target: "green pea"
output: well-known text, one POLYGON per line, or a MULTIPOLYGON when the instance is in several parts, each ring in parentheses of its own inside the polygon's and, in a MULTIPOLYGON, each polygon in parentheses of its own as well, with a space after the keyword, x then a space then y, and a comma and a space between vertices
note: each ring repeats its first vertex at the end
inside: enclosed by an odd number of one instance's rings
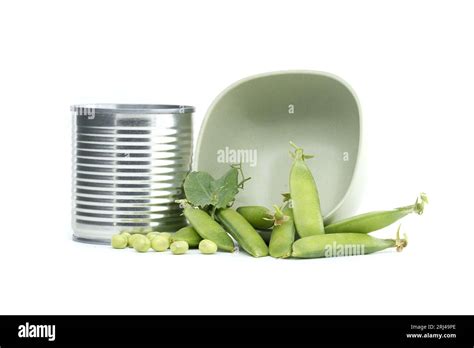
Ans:
POLYGON ((331 234, 332 233, 344 233, 348 232, 355 233, 369 233, 381 229, 390 225, 409 214, 414 213, 421 215, 424 210, 424 206, 428 201, 426 194, 421 193, 413 205, 397 208, 392 210, 371 212, 355 216, 329 225, 325 227, 325 233, 331 234))
POLYGON ((368 254, 390 248, 395 248, 400 252, 407 244, 407 240, 399 238, 399 232, 398 230, 396 239, 379 239, 366 234, 356 233, 345 233, 317 235, 301 238, 293 243, 292 252, 292 256, 296 258, 317 258, 326 257, 349 256, 368 254))
POLYGON ((139 252, 145 252, 149 250, 151 245, 151 243, 149 239, 146 236, 142 235, 137 235, 137 236, 133 242, 133 246, 136 251, 139 252))
POLYGON ((297 233, 302 237, 324 234, 324 229, 323 218, 321 214, 319 195, 314 178, 310 170, 304 160, 313 157, 304 154, 303 149, 290 142, 295 149, 293 156, 294 160, 290 173, 290 178, 289 182, 294 221, 297 233))
POLYGON ((230 208, 218 210, 217 217, 227 231, 236 239, 238 243, 246 252, 255 257, 262 257, 268 255, 268 247, 262 238, 243 216, 236 211, 230 208))
POLYGON ((151 242, 156 236, 160 235, 160 232, 150 232, 146 234, 146 236, 151 242))
POLYGON ((161 235, 157 236, 151 240, 151 248, 156 251, 161 252, 166 250, 169 248, 170 244, 169 238, 164 237, 166 236, 159 236, 161 235))
POLYGON ((171 236, 171 242, 178 241, 186 241, 188 244, 190 248, 194 248, 198 247, 199 244, 202 239, 202 238, 196 231, 192 226, 187 226, 182 228, 175 233, 171 236))
POLYGON ((237 212, 243 216, 255 229, 263 230, 272 228, 274 224, 273 216, 270 211, 270 210, 265 207, 261 206, 242 206, 237 208, 237 212))
POLYGON ((217 249, 217 245, 213 242, 209 240, 205 239, 203 239, 199 244, 199 249, 202 254, 212 254, 216 253, 217 249))
POLYGON ((133 248, 134 244, 133 246, 135 240, 140 236, 144 236, 144 235, 137 233, 139 234, 131 234, 131 235, 128 239, 128 246, 133 248))
POLYGON ((272 232, 269 247, 269 252, 272 257, 279 258, 286 258, 291 256, 292 249, 292 245, 295 239, 295 228, 292 216, 292 209, 287 206, 282 211, 275 205, 276 213, 283 218, 279 219, 281 222, 275 225, 272 232))
POLYGON ((171 237, 173 234, 174 233, 164 232, 158 232, 160 237, 161 237, 165 238, 168 242, 168 244, 171 244, 171 237))
POLYGON ((178 255, 186 253, 189 249, 189 246, 187 242, 185 241, 176 241, 171 244, 170 249, 173 254, 178 255))
POLYGON ((201 238, 206 239, 212 240, 217 245, 220 250, 224 251, 233 252, 235 248, 232 238, 229 236, 222 226, 211 218, 207 213, 200 209, 191 207, 189 204, 184 207, 184 214, 187 219, 192 226, 201 237, 201 238))
POLYGON ((123 249, 127 247, 128 241, 126 236, 119 234, 115 234, 117 235, 113 235, 111 239, 111 246, 116 249, 123 249))
POLYGON ((123 231, 119 234, 127 238, 127 242, 128 240, 131 236, 131 234, 125 231, 123 231))
POLYGON ((159 232, 159 235, 168 239, 169 240, 173 234, 169 232, 159 232))

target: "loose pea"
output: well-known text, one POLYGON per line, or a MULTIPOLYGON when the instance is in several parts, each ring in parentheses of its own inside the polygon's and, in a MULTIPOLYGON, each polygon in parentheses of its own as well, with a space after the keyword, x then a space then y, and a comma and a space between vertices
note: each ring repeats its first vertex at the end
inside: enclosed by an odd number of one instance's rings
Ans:
POLYGON ((171 244, 170 249, 173 254, 178 255, 186 253, 189 249, 189 246, 187 242, 185 241, 176 241, 171 244))
POLYGON ((167 239, 169 245, 170 243, 171 245, 171 237, 173 234, 174 233, 166 232, 159 232, 159 236, 163 237, 163 238, 167 239))
POLYGON ((243 216, 254 228, 262 230, 269 229, 274 225, 273 216, 270 211, 270 210, 265 207, 261 206, 242 206, 237 208, 237 212, 243 216))
POLYGON ((292 215, 292 209, 287 206, 282 211, 275 205, 276 215, 283 216, 280 220, 281 222, 275 225, 272 232, 269 247, 269 252, 272 257, 279 258, 286 258, 291 256, 292 249, 292 245, 294 241, 295 237, 295 229, 293 220, 292 215))
POLYGON ((400 239, 398 229, 396 239, 379 239, 366 234, 356 233, 341 233, 317 235, 301 238, 293 243, 292 252, 292 256, 296 258, 318 258, 325 257, 348 256, 369 254, 375 252, 394 247, 400 252, 407 244, 407 239, 400 239))
POLYGON ((171 242, 178 241, 186 241, 188 244, 190 248, 194 248, 198 247, 199 244, 202 239, 202 238, 196 231, 192 226, 187 226, 182 228, 175 233, 171 236, 171 242))
POLYGON ((123 231, 119 234, 127 238, 127 242, 128 240, 131 236, 131 234, 129 232, 123 231))
POLYGON ((199 249, 201 253, 206 254, 214 254, 217 250, 217 245, 213 242, 209 240, 205 239, 204 239, 200 241, 199 245, 199 249))
POLYGON ((164 251, 168 249, 170 245, 169 240, 169 238, 164 237, 166 236, 159 236, 161 235, 157 236, 151 240, 151 246, 153 250, 160 252, 164 251))
POLYGON ((329 225, 325 227, 325 233, 331 234, 332 233, 344 233, 348 232, 355 233, 369 233, 381 229, 390 225, 409 214, 414 213, 421 215, 424 210, 424 206, 428 201, 426 194, 421 193, 417 199, 415 204, 386 211, 379 211, 371 212, 355 216, 329 225))
POLYGON ((159 232, 159 235, 168 239, 170 239, 172 235, 172 233, 168 232, 159 232))
POLYGON ((146 236, 142 235, 137 235, 137 236, 133 242, 133 246, 136 251, 139 252, 145 252, 149 250, 151 245, 151 243, 149 239, 146 236))
POLYGON ((146 234, 146 236, 151 242, 156 236, 160 235, 160 232, 150 232, 146 234))
POLYGON ((289 182, 293 213, 296 230, 300 237, 305 237, 315 235, 324 234, 324 229, 323 218, 321 214, 319 195, 314 178, 310 170, 306 164, 305 159, 313 157, 304 154, 303 149, 290 142, 293 147, 295 147, 295 151, 292 155, 294 159, 290 174, 290 178, 289 182))
POLYGON ((134 244, 133 246, 135 240, 140 236, 145 236, 139 233, 136 234, 131 234, 131 235, 128 239, 128 246, 133 248, 134 244))
POLYGON ((233 252, 235 248, 232 238, 229 236, 222 226, 211 218, 211 216, 202 210, 197 208, 194 208, 188 204, 184 207, 184 214, 187 219, 192 226, 201 237, 201 238, 206 239, 212 240, 217 245, 220 250, 224 251, 233 252))
POLYGON ((111 239, 111 246, 116 249, 123 249, 127 247, 128 241, 126 236, 119 234, 115 234, 117 235, 113 235, 111 239))
POLYGON ((243 216, 236 211, 230 208, 218 210, 217 217, 227 231, 236 239, 238 243, 246 252, 255 257, 262 257, 268 255, 268 247, 262 238, 243 216))

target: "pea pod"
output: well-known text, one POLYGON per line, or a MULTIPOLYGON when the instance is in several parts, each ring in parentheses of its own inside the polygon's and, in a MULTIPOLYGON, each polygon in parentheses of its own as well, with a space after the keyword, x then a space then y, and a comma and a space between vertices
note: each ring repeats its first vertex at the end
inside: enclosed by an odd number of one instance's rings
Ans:
POLYGON ((255 257, 268 256, 268 248, 261 236, 256 231, 243 216, 236 211, 230 208, 218 210, 217 217, 227 231, 235 238, 238 243, 246 252, 255 257))
POLYGON ((385 211, 375 211, 355 216, 326 226, 325 229, 325 233, 329 234, 336 233, 369 233, 381 229, 390 225, 409 214, 414 213, 421 215, 424 210, 424 206, 428 201, 426 194, 421 193, 414 204, 407 206, 385 211))
POLYGON ((305 159, 313 157, 304 154, 303 149, 290 142, 293 147, 295 147, 295 151, 292 155, 294 159, 290 174, 289 182, 295 228, 300 237, 324 234, 324 229, 323 218, 321 214, 319 195, 314 178, 310 170, 306 164, 305 159))
POLYGON ((299 258, 319 258, 341 256, 348 256, 369 254, 389 248, 395 247, 400 252, 407 244, 407 240, 399 238, 399 232, 398 230, 396 239, 379 239, 366 234, 354 233, 345 233, 318 235, 301 238, 293 243, 292 253, 292 257, 299 258))
POLYGON ((190 248, 197 248, 202 238, 196 231, 192 226, 187 226, 182 228, 175 233, 171 236, 171 243, 175 241, 186 241, 188 244, 190 248))
POLYGON ((275 223, 271 236, 269 247, 269 252, 272 257, 279 258, 286 258, 291 256, 292 249, 292 245, 294 241, 295 237, 295 229, 292 214, 292 209, 288 207, 285 207, 282 212, 276 205, 275 209, 276 211, 276 215, 280 213, 284 215, 283 219, 281 219, 279 223, 275 223))
POLYGON ((233 242, 231 238, 226 232, 221 225, 220 225, 210 217, 207 213, 200 209, 191 207, 189 204, 185 204, 184 211, 185 216, 196 231, 203 239, 208 239, 212 241, 217 245, 220 250, 224 251, 233 252, 235 248, 233 242))
POLYGON ((274 224, 273 217, 269 209, 265 207, 261 206, 242 206, 237 208, 237 212, 243 216, 255 229, 263 230, 272 228, 274 224))

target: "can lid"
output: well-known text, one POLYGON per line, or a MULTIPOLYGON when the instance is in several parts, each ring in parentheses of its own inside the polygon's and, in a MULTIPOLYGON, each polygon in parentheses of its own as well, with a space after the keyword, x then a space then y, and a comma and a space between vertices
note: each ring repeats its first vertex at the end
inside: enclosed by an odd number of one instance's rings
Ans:
POLYGON ((93 110, 96 112, 105 114, 108 113, 114 114, 118 113, 135 114, 169 114, 192 113, 196 110, 193 106, 179 105, 151 104, 83 104, 79 105, 71 105, 71 112, 82 112, 85 110, 93 110))

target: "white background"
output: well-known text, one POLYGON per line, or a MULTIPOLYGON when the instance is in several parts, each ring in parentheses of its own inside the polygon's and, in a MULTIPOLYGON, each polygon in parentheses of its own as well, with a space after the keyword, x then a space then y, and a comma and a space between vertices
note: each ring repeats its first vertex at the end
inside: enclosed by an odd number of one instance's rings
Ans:
MULTIPOLYGON (((474 314, 473 253, 474 241, 472 187, 474 44, 474 7, 469 1, 110 1, 8 1, 0 4, 0 99, 1 145, 0 314, 258 314, 474 314), (196 106, 196 130, 213 98, 228 85, 251 74, 287 69, 309 69, 326 71, 340 76, 354 88, 362 104, 368 152, 368 182, 360 212, 411 204, 420 191, 426 191, 431 201, 423 217, 411 216, 402 224, 410 239, 408 248, 402 253, 388 252, 360 257, 298 261, 225 254, 204 257, 193 253, 181 257, 154 253, 145 254, 71 242, 71 192, 71 104, 89 102, 183 103, 196 106)), ((394 236, 394 225, 378 235, 394 236)))

